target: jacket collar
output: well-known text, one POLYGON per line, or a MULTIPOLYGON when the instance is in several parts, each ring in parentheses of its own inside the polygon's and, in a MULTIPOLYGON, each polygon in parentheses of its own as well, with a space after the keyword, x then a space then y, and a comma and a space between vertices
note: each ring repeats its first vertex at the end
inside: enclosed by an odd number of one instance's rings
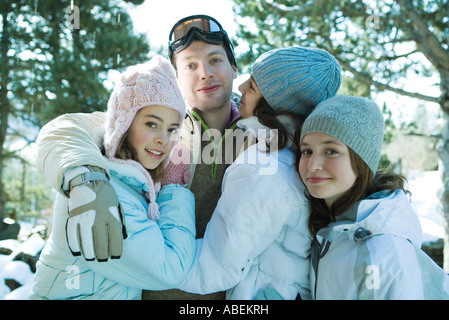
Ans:
POLYGON ((159 219, 159 211, 156 202, 156 193, 160 191, 161 184, 159 182, 155 184, 149 172, 138 162, 130 159, 126 160, 112 158, 112 159, 105 157, 108 162, 109 172, 114 176, 139 193, 144 195, 149 202, 148 209, 148 215, 150 219, 155 220, 159 219))
POLYGON ((327 227, 320 230, 317 234, 317 238, 321 242, 320 238, 332 242, 336 235, 343 233, 347 235, 350 240, 355 242, 363 240, 376 235, 384 234, 388 234, 400 237, 409 240, 418 246, 421 246, 422 240, 422 232, 419 220, 416 214, 411 207, 406 195, 401 189, 393 191, 384 191, 376 193, 360 201, 353 207, 335 219, 337 220, 327 227))
MULTIPOLYGON (((231 119, 229 123, 224 127, 227 128, 232 128, 239 119, 241 119, 241 115, 240 114, 237 106, 235 102, 231 100, 231 119)), ((196 121, 194 120, 200 121, 202 126, 204 130, 208 130, 209 129, 208 125, 204 122, 200 115, 197 111, 197 109, 193 107, 189 107, 187 112, 186 114, 186 118, 189 117, 191 118, 191 121, 196 121)))
MULTIPOLYGON (((259 122, 257 116, 252 116, 250 117, 241 119, 237 122, 237 126, 242 129, 251 130, 252 134, 257 138, 258 142, 258 146, 265 146, 268 139, 266 138, 270 138, 269 144, 272 138, 277 136, 271 133, 271 129, 265 126, 259 122)), ((295 125, 293 121, 289 116, 284 115, 280 115, 276 117, 284 126, 292 138, 295 134, 295 125)), ((290 149, 290 150, 295 153, 293 141, 290 138, 287 144, 286 148, 290 149)))

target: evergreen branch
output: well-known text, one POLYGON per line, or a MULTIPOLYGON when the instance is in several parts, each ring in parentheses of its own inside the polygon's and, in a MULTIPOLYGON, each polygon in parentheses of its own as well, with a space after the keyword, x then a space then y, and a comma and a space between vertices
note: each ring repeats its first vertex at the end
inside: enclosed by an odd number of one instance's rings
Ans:
POLYGON ((288 14, 291 15, 299 16, 304 15, 310 11, 311 9, 316 8, 323 5, 325 1, 321 0, 317 1, 312 1, 306 5, 297 5, 293 7, 289 7, 282 5, 282 6, 271 1, 269 2, 266 0, 262 0, 262 4, 267 7, 271 10, 283 16, 288 14))
POLYGON ((336 57, 342 68, 349 71, 360 81, 368 85, 372 85, 381 90, 386 90, 410 97, 430 102, 439 103, 440 101, 439 97, 435 97, 421 94, 414 92, 409 92, 402 89, 393 87, 389 85, 376 81, 367 73, 361 72, 352 67, 348 62, 338 57, 336 57))
POLYGON ((403 134, 406 136, 414 136, 427 138, 436 139, 438 140, 442 138, 442 134, 426 134, 414 132, 412 132, 414 131, 403 134))
POLYGON ((418 50, 414 50, 410 52, 405 54, 392 56, 383 56, 378 60, 381 61, 393 61, 398 59, 401 58, 407 57, 413 54, 421 52, 418 50))
POLYGON ((449 70, 449 52, 442 47, 437 37, 431 32, 426 24, 415 10, 411 0, 399 0, 401 10, 401 14, 394 19, 405 29, 414 40, 418 48, 435 67, 440 70, 449 70))

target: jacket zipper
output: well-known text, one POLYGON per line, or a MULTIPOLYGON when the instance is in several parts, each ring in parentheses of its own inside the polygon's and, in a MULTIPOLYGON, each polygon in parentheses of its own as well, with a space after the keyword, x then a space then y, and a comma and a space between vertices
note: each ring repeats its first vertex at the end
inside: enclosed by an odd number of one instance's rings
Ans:
POLYGON ((324 256, 327 252, 328 251, 331 244, 331 242, 326 239, 323 240, 323 243, 321 243, 316 239, 315 239, 312 244, 312 255, 311 260, 315 275, 314 293, 313 296, 315 301, 316 299, 316 294, 318 275, 318 270, 319 260, 324 257, 324 256))
MULTIPOLYGON (((211 167, 211 177, 214 181, 216 178, 217 167, 218 168, 216 161, 218 156, 214 150, 218 150, 222 147, 222 143, 226 137, 230 134, 231 130, 225 130, 225 133, 221 138, 217 145, 214 140, 213 136, 209 134, 209 128, 202 118, 201 118, 199 114, 192 110, 191 112, 194 117, 199 121, 200 121, 201 125, 205 132, 209 135, 209 139, 211 143, 214 143, 213 154, 213 161, 211 167)), ((227 128, 228 129, 234 130, 237 126, 236 122, 235 121, 232 125, 227 128)))

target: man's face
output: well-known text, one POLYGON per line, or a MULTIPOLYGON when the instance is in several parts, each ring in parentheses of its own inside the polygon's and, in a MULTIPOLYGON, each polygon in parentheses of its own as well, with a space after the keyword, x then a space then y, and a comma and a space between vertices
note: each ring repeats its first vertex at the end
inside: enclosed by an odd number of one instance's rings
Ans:
POLYGON ((178 81, 184 97, 190 106, 198 109, 203 112, 211 111, 225 107, 229 107, 232 90, 233 81, 238 75, 237 68, 231 65, 227 57, 226 52, 223 46, 210 44, 200 41, 193 41, 189 47, 180 52, 175 54, 174 61, 176 65, 178 81))

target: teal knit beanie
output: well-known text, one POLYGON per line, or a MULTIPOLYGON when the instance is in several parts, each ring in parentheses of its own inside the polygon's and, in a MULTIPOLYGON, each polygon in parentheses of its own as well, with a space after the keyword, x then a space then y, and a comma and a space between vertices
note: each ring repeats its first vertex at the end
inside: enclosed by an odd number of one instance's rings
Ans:
POLYGON ((335 58, 329 53, 323 50, 310 48, 298 47, 292 47, 272 50, 261 55, 252 66, 252 75, 268 104, 277 112, 288 111, 298 114, 308 114, 321 101, 335 96, 341 84, 341 68, 335 58))
POLYGON ((384 132, 384 120, 381 112, 377 104, 365 98, 339 95, 333 98, 321 102, 307 118, 303 125, 301 133, 300 142, 308 133, 319 132, 327 134, 336 138, 345 144, 355 152, 368 166, 372 171, 376 174, 381 155, 384 132))

